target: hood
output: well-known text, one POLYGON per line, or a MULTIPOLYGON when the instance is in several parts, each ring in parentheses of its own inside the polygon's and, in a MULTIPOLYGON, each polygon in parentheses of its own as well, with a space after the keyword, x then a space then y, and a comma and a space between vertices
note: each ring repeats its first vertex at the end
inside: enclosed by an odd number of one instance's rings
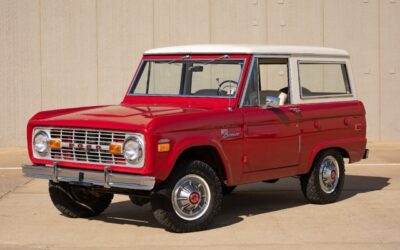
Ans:
POLYGON ((78 127, 113 129, 128 130, 144 130, 154 118, 169 116, 181 114, 203 112, 207 109, 164 106, 153 106, 137 105, 133 106, 127 105, 114 105, 112 106, 101 106, 76 109, 58 110, 42 112, 33 117, 31 121, 34 124, 39 124, 42 126, 55 126, 78 127))

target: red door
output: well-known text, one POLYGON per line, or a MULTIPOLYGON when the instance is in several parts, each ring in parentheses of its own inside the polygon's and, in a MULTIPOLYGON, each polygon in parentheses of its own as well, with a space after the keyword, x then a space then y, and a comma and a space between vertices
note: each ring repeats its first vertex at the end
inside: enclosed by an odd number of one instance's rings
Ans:
POLYGON ((264 109, 260 107, 255 107, 243 108, 245 145, 244 148, 245 158, 247 158, 247 163, 245 168, 245 172, 252 172, 298 165, 299 155, 299 117, 296 105, 288 105, 277 108, 264 109))

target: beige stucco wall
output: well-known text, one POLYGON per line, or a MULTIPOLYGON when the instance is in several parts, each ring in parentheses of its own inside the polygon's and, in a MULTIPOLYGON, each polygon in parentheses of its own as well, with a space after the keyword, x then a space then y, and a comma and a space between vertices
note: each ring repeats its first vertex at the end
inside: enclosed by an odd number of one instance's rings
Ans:
POLYGON ((350 51, 359 97, 365 103, 368 115, 368 136, 370 140, 400 140, 400 63, 400 0, 235 0, 68 0, 0 0, 0 146, 16 146, 25 144, 25 125, 30 116, 39 111, 57 108, 114 103, 120 102, 128 86, 142 52, 150 48, 171 45, 198 43, 257 43, 311 45, 342 48, 350 51))

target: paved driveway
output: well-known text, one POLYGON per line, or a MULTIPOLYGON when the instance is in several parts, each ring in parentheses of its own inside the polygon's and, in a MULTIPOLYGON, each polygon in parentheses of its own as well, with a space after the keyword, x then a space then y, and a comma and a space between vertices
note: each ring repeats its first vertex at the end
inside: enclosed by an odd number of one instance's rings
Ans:
POLYGON ((19 165, 23 162, 28 162, 24 149, 0 149, 0 249, 77 249, 81 248, 156 249, 276 249, 336 249, 340 248, 353 249, 400 249, 400 143, 376 143, 369 146, 372 150, 369 160, 361 162, 363 165, 347 165, 346 183, 340 202, 328 205, 311 205, 306 202, 299 188, 299 181, 294 178, 283 179, 274 184, 259 183, 240 187, 232 194, 225 198, 222 211, 215 219, 211 229, 201 232, 182 234, 170 233, 159 227, 153 218, 149 206, 139 207, 135 206, 124 196, 116 196, 110 207, 101 216, 90 219, 71 219, 64 217, 53 207, 47 192, 47 182, 42 180, 32 180, 21 176, 19 165))

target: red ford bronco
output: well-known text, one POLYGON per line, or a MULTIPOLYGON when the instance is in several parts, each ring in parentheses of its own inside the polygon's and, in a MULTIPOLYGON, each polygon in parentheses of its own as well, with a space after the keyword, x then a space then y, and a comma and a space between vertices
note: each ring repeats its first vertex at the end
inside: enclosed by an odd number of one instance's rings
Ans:
POLYGON ((119 105, 84 107, 40 112, 32 117, 27 126, 27 138, 30 158, 33 164, 23 166, 23 173, 30 177, 48 179, 50 197, 56 208, 63 214, 70 217, 90 217, 98 215, 110 205, 114 194, 127 194, 135 205, 142 205, 150 202, 155 219, 170 232, 186 232, 206 229, 220 209, 223 196, 233 191, 237 185, 265 181, 271 181, 290 176, 299 176, 302 191, 306 199, 313 203, 323 204, 334 202, 339 198, 345 179, 345 157, 351 164, 367 157, 365 108, 356 98, 356 91, 351 73, 348 53, 342 50, 329 48, 286 46, 192 45, 154 49, 146 51, 124 99, 119 105))

